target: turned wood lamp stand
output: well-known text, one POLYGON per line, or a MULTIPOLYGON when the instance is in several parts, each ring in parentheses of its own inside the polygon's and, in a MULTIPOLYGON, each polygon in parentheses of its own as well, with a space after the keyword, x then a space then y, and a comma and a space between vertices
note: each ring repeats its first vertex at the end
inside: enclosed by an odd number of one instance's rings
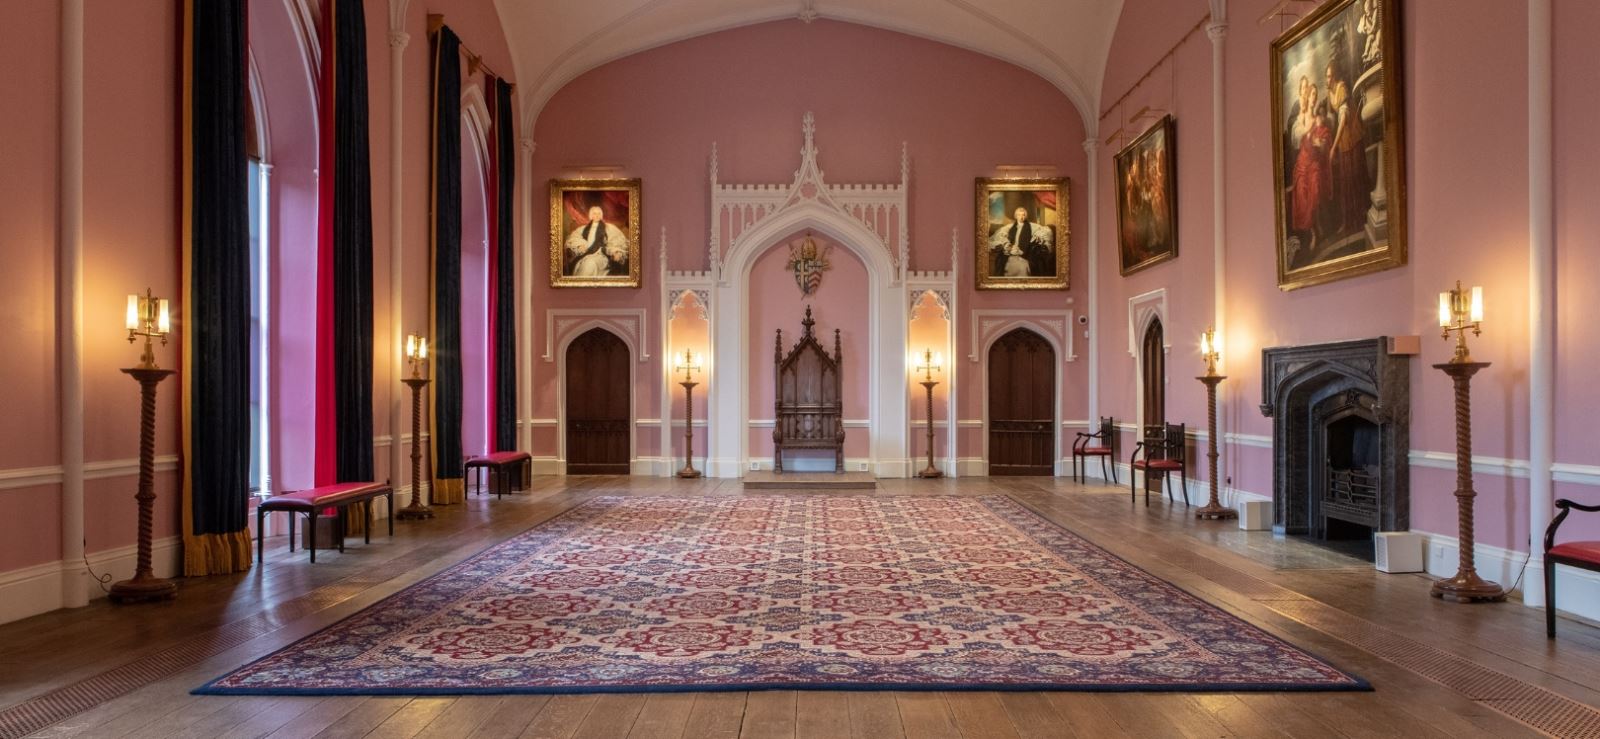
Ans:
POLYGON ((410 503, 393 515, 399 520, 421 520, 434 518, 434 513, 428 499, 423 493, 424 480, 422 472, 422 447, 421 424, 423 412, 422 391, 430 381, 421 368, 426 364, 428 351, 427 339, 409 334, 406 339, 405 354, 411 366, 412 375, 402 381, 411 389, 413 412, 411 458, 411 475, 412 483, 410 503))
POLYGON ((693 467, 693 398, 692 391, 699 383, 692 380, 692 373, 701 369, 702 361, 700 356, 686 349, 675 369, 684 371, 684 380, 679 383, 685 390, 685 430, 684 434, 685 466, 676 473, 677 478, 694 479, 702 477, 702 473, 693 467))
POLYGON ((1237 519, 1237 510, 1221 505, 1219 498, 1218 450, 1220 445, 1217 433, 1217 387, 1227 377, 1217 373, 1216 362, 1220 355, 1216 343, 1214 327, 1209 327, 1202 337, 1202 351, 1207 364, 1206 374, 1196 378, 1205 385, 1207 394, 1209 483, 1209 499, 1207 505, 1195 511, 1196 518, 1211 520, 1224 520, 1237 519))
POLYGON ((934 427, 934 409, 933 390, 939 383, 932 379, 932 373, 941 369, 942 357, 929 349, 925 349, 920 365, 915 366, 913 370, 924 372, 925 378, 919 383, 926 389, 927 411, 927 463, 925 468, 918 473, 917 477, 931 479, 943 477, 943 473, 936 467, 934 457, 935 436, 934 427))
POLYGON ((114 583, 109 592, 110 599, 117 603, 132 603, 170 599, 176 597, 177 587, 174 581, 154 577, 152 566, 153 507, 155 496, 154 488, 155 421, 157 386, 176 371, 159 368, 155 360, 152 340, 159 337, 164 346, 171 326, 168 300, 155 298, 148 289, 145 296, 129 295, 127 322, 130 343, 142 336, 146 342, 139 365, 121 370, 139 382, 141 393, 140 447, 138 489, 135 497, 139 509, 136 572, 132 579, 114 583))
POLYGON ((1433 365, 1452 378, 1454 389, 1456 432, 1456 498, 1458 506, 1459 559, 1457 573, 1450 578, 1433 582, 1431 596, 1459 603, 1503 600, 1506 594, 1500 585, 1483 579, 1477 574, 1474 561, 1475 541, 1474 504, 1476 495, 1472 480, 1471 455, 1470 379, 1491 363, 1472 361, 1465 337, 1467 331, 1480 336, 1483 311, 1482 288, 1475 286, 1468 293, 1458 281, 1455 289, 1440 294, 1439 313, 1442 335, 1447 341, 1453 331, 1458 339, 1451 361, 1433 365))

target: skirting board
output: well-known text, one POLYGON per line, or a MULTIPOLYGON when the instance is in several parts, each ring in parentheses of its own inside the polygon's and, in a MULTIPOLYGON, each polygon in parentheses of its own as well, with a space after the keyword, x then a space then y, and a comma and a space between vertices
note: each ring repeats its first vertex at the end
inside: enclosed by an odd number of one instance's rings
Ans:
MULTIPOLYGON (((65 573, 78 570, 83 564, 55 561, 0 574, 0 623, 6 623, 63 608, 62 586, 65 573)), ((136 568, 137 546, 131 545, 88 554, 89 564, 94 573, 103 576, 110 574, 113 582, 131 578, 136 568)), ((152 544, 152 563, 154 574, 162 578, 175 577, 181 568, 181 537, 173 536, 155 540, 152 544)), ((91 598, 102 598, 107 594, 91 579, 88 586, 91 598)))
MULTIPOLYGON (((1272 497, 1232 487, 1225 487, 1219 493, 1219 502, 1226 507, 1237 508, 1239 502, 1244 500, 1271 501, 1272 497)), ((1192 504, 1202 505, 1208 500, 1210 488, 1208 481, 1193 478, 1189 478, 1188 483, 1189 498, 1192 504)), ((1119 463, 1115 465, 1119 485, 1129 485, 1130 475, 1135 472, 1126 464, 1119 463)), ((1091 460, 1091 466, 1086 474, 1086 478, 1110 482, 1101 475, 1099 464, 1091 460)), ((1174 487, 1173 493, 1174 498, 1181 501, 1183 492, 1178 487, 1179 483, 1174 477, 1169 484, 1174 487)), ((1143 476, 1140 472, 1134 479, 1132 484, 1136 487, 1141 484, 1143 476)), ((1071 474, 1069 465, 1067 474, 1071 474)))

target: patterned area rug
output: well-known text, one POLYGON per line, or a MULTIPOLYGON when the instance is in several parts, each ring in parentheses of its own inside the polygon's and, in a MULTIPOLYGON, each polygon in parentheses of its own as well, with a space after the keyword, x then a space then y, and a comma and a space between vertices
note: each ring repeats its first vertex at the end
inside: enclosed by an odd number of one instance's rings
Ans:
POLYGON ((1278 690, 1362 690, 1366 682, 1278 639, 1083 540, 1007 498, 776 496, 731 498, 599 497, 195 691, 204 694, 440 694, 783 689, 1278 690))

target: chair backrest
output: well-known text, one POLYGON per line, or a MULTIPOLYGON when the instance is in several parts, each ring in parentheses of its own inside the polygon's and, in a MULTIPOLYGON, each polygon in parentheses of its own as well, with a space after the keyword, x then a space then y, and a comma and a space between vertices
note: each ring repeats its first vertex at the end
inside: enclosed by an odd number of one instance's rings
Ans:
POLYGON ((1099 425, 1099 432, 1105 446, 1113 446, 1116 431, 1113 417, 1101 417, 1099 425))
POLYGON ((1186 424, 1165 424, 1164 437, 1164 450, 1165 458, 1170 460, 1183 461, 1186 457, 1186 424))

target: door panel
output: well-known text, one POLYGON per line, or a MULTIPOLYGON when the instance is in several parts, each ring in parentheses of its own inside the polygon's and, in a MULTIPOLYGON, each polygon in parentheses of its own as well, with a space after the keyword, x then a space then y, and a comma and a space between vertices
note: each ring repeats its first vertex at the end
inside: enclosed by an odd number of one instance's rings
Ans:
POLYGON ((625 342, 608 331, 596 327, 578 337, 567 348, 565 366, 566 407, 565 412, 567 475, 630 474, 630 407, 629 352, 625 342))
POLYGON ((1055 418, 1056 399, 1054 395, 1055 356, 1050 344, 1037 334, 1026 329, 1017 329, 1000 338, 991 348, 989 354, 989 429, 989 474, 994 476, 1013 475, 1049 476, 1054 474, 1055 418))

